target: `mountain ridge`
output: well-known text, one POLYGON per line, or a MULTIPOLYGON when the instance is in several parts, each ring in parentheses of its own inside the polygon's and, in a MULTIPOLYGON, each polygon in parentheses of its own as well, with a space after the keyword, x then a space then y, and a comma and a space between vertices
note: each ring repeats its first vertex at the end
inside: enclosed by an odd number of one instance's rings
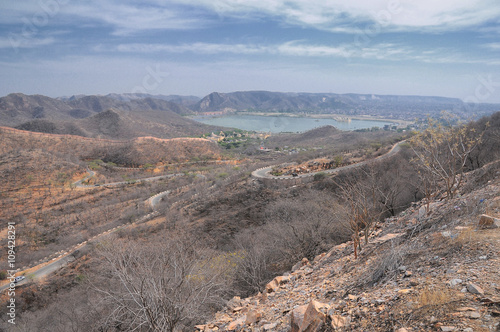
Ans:
POLYGON ((417 118, 425 118, 429 115, 433 116, 445 110, 462 118, 479 117, 486 114, 492 113, 500 108, 499 104, 483 104, 469 105, 457 98, 432 96, 394 95, 362 94, 349 93, 345 94, 329 93, 300 93, 260 91, 238 91, 227 93, 212 92, 190 108, 199 113, 229 111, 234 112, 249 111, 264 112, 297 113, 342 114, 351 116, 362 115, 368 115, 387 118, 410 120, 417 118))
POLYGON ((133 100, 126 102, 103 96, 84 96, 64 100, 38 95, 25 95, 21 93, 14 93, 0 98, 0 125, 35 131, 64 134, 73 134, 91 137, 120 138, 130 138, 134 136, 156 136, 164 138, 195 135, 199 135, 217 129, 180 116, 194 113, 184 106, 169 101, 149 98, 133 100), (100 115, 104 112, 112 118, 100 115))

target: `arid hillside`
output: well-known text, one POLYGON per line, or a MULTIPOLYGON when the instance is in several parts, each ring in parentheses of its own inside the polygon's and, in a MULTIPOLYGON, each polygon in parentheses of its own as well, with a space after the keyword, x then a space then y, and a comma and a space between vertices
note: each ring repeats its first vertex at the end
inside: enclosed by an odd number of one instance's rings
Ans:
POLYGON ((396 217, 391 218, 378 225, 356 258, 351 241, 333 247, 311 260, 305 258, 298 261, 291 271, 273 279, 257 295, 246 298, 234 297, 228 304, 225 310, 217 313, 212 321, 197 326, 199 331, 373 331, 498 331, 500 327, 500 219, 500 161, 489 164, 469 174, 461 196, 451 200, 437 200, 427 208, 425 204, 417 203, 396 217))
MULTIPOLYGON (((27 278, 16 287, 16 302, 21 330, 97 331, 138 330, 176 331, 329 331, 495 331, 498 325, 498 251, 497 226, 500 165, 498 147, 500 113, 476 122, 453 127, 430 121, 425 130, 402 137, 390 132, 357 133, 348 139, 330 127, 287 138, 291 144, 305 143, 296 154, 274 149, 244 157, 233 149, 223 155, 216 144, 202 139, 160 139, 151 137, 122 141, 23 132, 10 129, 2 129, 2 183, 8 190, 2 191, 2 223, 16 222, 20 275, 27 278), (272 174, 259 175, 262 170, 301 160, 307 165, 328 151, 352 161, 331 173, 313 172, 274 179, 272 174), (449 173, 432 172, 441 164, 449 173), (407 140, 393 149, 395 140, 407 140), (46 267, 53 268, 52 273, 44 272, 46 267)), ((4 291, 2 301, 9 300, 4 291)))
POLYGON ((128 165, 142 165, 147 163, 154 164, 161 162, 177 162, 188 161, 195 157, 199 159, 220 159, 220 150, 217 145, 208 140, 200 138, 181 138, 165 139, 150 137, 141 137, 130 140, 117 140, 95 139, 71 135, 56 135, 18 130, 6 127, 0 127, 0 133, 2 140, 0 146, 0 154, 18 150, 33 150, 38 149, 52 153, 84 159, 101 159, 106 158, 110 161, 123 166, 128 165))
POLYGON ((0 98, 0 125, 14 127, 25 130, 57 134, 70 134, 91 137, 117 139, 128 139, 143 136, 153 136, 165 138, 192 136, 197 136, 219 128, 205 125, 181 116, 193 113, 184 106, 169 101, 149 98, 128 100, 126 101, 104 96, 85 96, 78 98, 64 100, 51 98, 39 95, 26 95, 18 93, 0 98))
MULTIPOLYGON (((0 132, 0 232, 6 231, 7 222, 14 220, 18 226, 17 249, 19 264, 28 265, 47 255, 74 244, 111 225, 127 221, 145 208, 144 201, 170 183, 179 180, 166 178, 152 183, 143 183, 122 187, 98 187, 83 189, 75 186, 75 182, 86 177, 90 168, 94 169, 95 175, 90 183, 124 182, 156 176, 166 176, 173 172, 166 166, 178 163, 203 162, 217 161, 222 158, 220 151, 215 143, 199 138, 160 139, 151 137, 144 137, 126 141, 101 140, 68 135, 57 135, 29 132, 3 127, 0 132)), ((7 237, 1 239, 3 244, 7 237)))

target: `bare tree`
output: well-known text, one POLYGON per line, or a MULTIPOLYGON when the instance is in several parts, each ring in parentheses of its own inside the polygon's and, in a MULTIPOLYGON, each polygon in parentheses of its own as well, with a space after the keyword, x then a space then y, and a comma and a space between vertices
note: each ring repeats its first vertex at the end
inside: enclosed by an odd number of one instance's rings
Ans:
POLYGON ((340 189, 340 199, 346 203, 346 211, 351 229, 355 258, 357 258, 358 250, 361 250, 361 237, 363 236, 367 245, 368 239, 372 232, 375 224, 381 217, 385 210, 382 204, 387 197, 386 193, 382 191, 377 181, 378 175, 375 171, 374 167, 365 167, 341 179, 337 184, 340 189))
POLYGON ((225 288, 225 284, 223 280, 224 268, 206 252, 199 251, 192 245, 187 245, 178 240, 170 240, 160 245, 136 244, 124 244, 103 249, 102 254, 108 268, 107 274, 112 278, 109 286, 96 285, 98 292, 102 294, 104 302, 110 309, 106 325, 112 327, 136 331, 174 331, 176 327, 189 325, 196 319, 202 318, 206 315, 207 309, 220 306, 225 288))
POLYGON ((428 128, 414 136, 410 141, 415 157, 415 164, 422 170, 421 174, 433 177, 429 182, 439 182, 444 186, 447 198, 453 198, 462 184, 465 166, 471 154, 481 141, 483 132, 479 133, 474 133, 474 129, 463 125, 455 127, 446 126, 435 120, 429 119, 428 124, 428 128))

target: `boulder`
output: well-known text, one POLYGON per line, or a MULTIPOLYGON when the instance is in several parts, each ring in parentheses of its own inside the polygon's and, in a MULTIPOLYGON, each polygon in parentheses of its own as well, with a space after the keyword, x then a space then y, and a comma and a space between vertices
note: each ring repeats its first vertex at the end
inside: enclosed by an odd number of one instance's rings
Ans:
POLYGON ((300 306, 292 311, 291 320, 291 332, 313 332, 320 331, 324 328, 326 319, 326 315, 321 311, 321 308, 328 308, 328 305, 319 302, 314 300, 307 305, 300 306))
POLYGON ((484 291, 478 286, 472 283, 468 283, 466 286, 468 291, 473 294, 484 295, 484 291))
POLYGON ((294 309, 291 313, 291 332, 297 332, 302 331, 301 328, 302 324, 304 320, 304 316, 307 309, 307 305, 303 305, 294 309))
POLYGON ((266 284, 265 288, 267 293, 271 293, 275 291, 279 288, 279 285, 275 278, 272 281, 267 284, 266 284))
POLYGON ((245 324, 246 320, 246 316, 244 315, 239 318, 235 320, 228 324, 228 325, 226 328, 226 330, 231 331, 233 331, 240 327, 241 327, 245 324))
POLYGON ((290 280, 290 276, 277 276, 279 277, 275 277, 272 281, 267 284, 265 288, 266 288, 267 293, 271 293, 277 290, 279 287, 280 286, 289 282, 290 280))
POLYGON ((349 319, 346 317, 345 317, 338 315, 330 315, 331 325, 335 331, 336 329, 342 330, 349 325, 349 319))

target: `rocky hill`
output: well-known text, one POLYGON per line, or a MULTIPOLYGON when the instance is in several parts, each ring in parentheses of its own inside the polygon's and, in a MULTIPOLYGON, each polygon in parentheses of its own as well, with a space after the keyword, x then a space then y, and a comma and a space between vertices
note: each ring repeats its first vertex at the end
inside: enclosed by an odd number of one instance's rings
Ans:
POLYGON ((352 115, 368 115, 388 118, 412 120, 416 118, 425 118, 430 115, 438 115, 441 111, 445 110, 465 118, 477 117, 494 112, 499 109, 499 105, 477 104, 472 108, 456 98, 451 98, 428 96, 411 96, 356 94, 314 93, 289 93, 262 91, 239 91, 241 92, 224 93, 214 92, 205 97, 191 108, 197 112, 232 111, 286 112, 291 113, 330 113, 352 115))
POLYGON ((199 97, 193 96, 169 95, 155 95, 139 93, 125 93, 121 94, 113 93, 105 96, 115 99, 123 101, 127 101, 139 99, 146 99, 146 98, 169 101, 174 103, 188 107, 197 103, 200 99, 199 97))
POLYGON ((304 259, 296 264, 290 272, 275 278, 259 294, 243 299, 236 297, 229 301, 225 310, 218 312, 213 320, 196 328, 201 331, 397 331, 500 331, 500 181, 500 162, 496 161, 468 174, 467 181, 460 195, 456 198, 449 200, 436 199, 428 208, 419 202, 396 217, 389 218, 376 229, 369 239, 368 244, 363 243, 359 256, 355 258, 351 241, 337 246, 310 261, 304 259))
POLYGON ((165 100, 148 98, 125 101, 103 96, 82 96, 65 99, 56 99, 38 95, 29 96, 19 93, 0 98, 0 125, 15 127, 25 130, 62 134, 71 134, 92 137, 117 138, 127 138, 151 135, 164 138, 194 135, 199 135, 216 129, 185 118, 180 115, 193 113, 189 109, 181 105, 165 100))

